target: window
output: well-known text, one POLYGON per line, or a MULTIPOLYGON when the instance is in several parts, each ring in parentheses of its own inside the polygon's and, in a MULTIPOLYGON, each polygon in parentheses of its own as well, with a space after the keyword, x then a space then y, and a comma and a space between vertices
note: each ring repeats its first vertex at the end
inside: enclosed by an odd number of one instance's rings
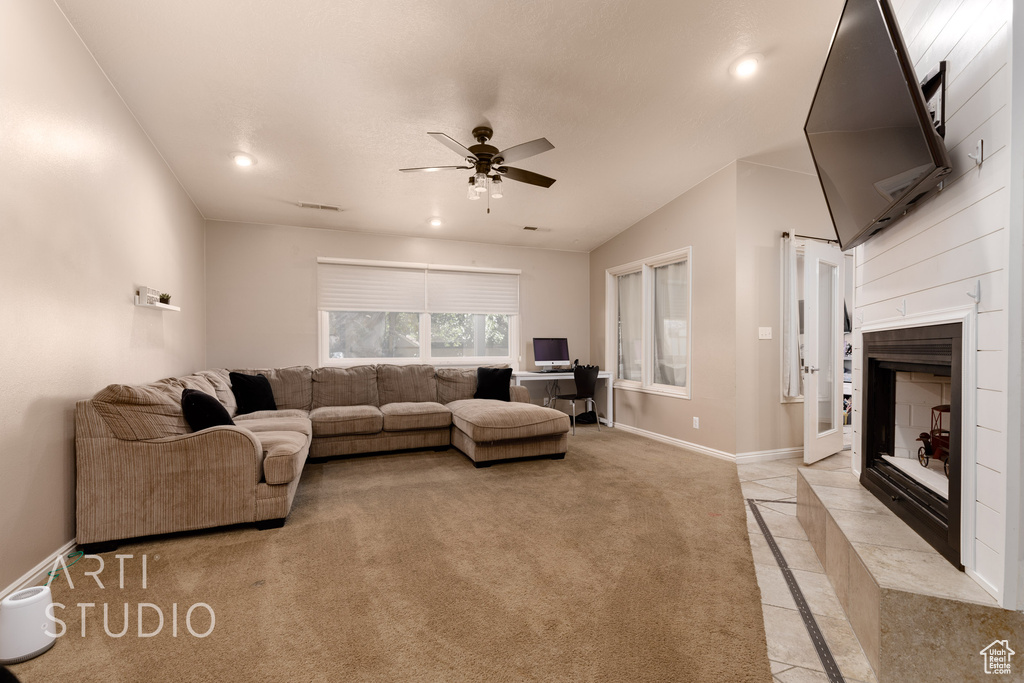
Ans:
POLYGON ((643 302, 642 291, 642 272, 624 274, 617 277, 618 299, 617 303, 618 351, 618 378, 640 382, 642 378, 642 306, 643 302))
POLYGON ((512 362, 518 355, 516 328, 519 305, 519 272, 414 264, 318 259, 318 299, 320 334, 320 361, 322 365, 349 365, 378 361, 444 364, 471 364, 481 362, 512 362))
POLYGON ((676 251, 607 270, 607 294, 609 317, 608 339, 609 365, 617 368, 616 387, 688 397, 690 382, 690 248, 676 251))
POLYGON ((328 311, 329 329, 329 358, 335 359, 350 358, 419 358, 419 337, 420 314, 408 312, 354 311, 328 311))
POLYGON ((446 313, 435 313, 430 315, 431 333, 431 356, 435 358, 466 357, 510 357, 509 316, 498 314, 446 313))

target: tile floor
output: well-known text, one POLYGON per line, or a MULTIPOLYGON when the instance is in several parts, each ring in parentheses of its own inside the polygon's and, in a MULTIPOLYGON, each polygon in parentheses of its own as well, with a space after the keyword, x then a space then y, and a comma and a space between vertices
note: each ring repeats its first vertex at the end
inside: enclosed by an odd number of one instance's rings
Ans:
MULTIPOLYGON (((828 579, 796 515, 796 470, 804 466, 801 458, 738 465, 738 472, 744 497, 772 501, 757 504, 762 516, 792 572, 845 680, 849 683, 876 683, 876 678, 828 579)), ((778 565, 748 506, 748 529, 762 601, 762 607, 772 674, 778 683, 829 683, 824 670, 778 565)), ((848 449, 808 467, 828 471, 849 469, 851 453, 848 449)))

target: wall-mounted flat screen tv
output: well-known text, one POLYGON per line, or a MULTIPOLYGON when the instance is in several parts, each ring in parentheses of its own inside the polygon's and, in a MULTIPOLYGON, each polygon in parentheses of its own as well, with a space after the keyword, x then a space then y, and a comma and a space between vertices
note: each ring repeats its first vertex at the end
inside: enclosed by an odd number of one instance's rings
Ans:
POLYGON ((846 250, 865 242, 868 238, 898 221, 905 213, 939 188, 939 183, 951 170, 950 159, 927 103, 888 0, 847 0, 832 41, 831 46, 804 128, 805 133, 841 247, 846 250))

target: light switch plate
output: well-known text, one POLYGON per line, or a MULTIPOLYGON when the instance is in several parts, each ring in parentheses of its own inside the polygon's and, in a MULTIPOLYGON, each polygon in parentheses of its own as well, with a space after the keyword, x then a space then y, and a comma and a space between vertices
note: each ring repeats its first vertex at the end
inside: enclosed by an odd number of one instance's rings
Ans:
POLYGON ((772 327, 759 327, 758 336, 758 340, 772 340, 772 327))

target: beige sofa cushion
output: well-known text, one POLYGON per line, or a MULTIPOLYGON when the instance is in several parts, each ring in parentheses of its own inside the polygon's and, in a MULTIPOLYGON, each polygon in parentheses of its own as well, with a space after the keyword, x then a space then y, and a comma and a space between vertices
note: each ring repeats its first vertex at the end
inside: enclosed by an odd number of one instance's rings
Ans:
POLYGON ((270 431, 254 434, 260 444, 263 456, 262 463, 263 479, 267 484, 276 485, 291 482, 299 473, 301 454, 307 446, 309 439, 305 434, 289 431, 270 431))
MULTIPOLYGON (((176 382, 180 383, 183 388, 187 388, 199 391, 211 396, 216 397, 216 389, 212 382, 206 377, 198 373, 178 378, 176 378, 176 382)), ((180 401, 180 391, 178 398, 180 401)))
MULTIPOLYGON (((236 425, 255 433, 275 431, 285 431, 301 433, 308 437, 312 437, 312 425, 309 418, 304 415, 274 416, 258 418, 250 418, 246 415, 241 417, 249 419, 238 418, 234 421, 236 425)), ((290 413, 294 411, 284 411, 290 413)))
POLYGON ((229 416, 234 418, 237 412, 237 403, 231 388, 229 376, 229 371, 225 369, 213 369, 200 371, 194 374, 204 377, 213 386, 216 393, 215 395, 228 412, 229 416))
POLYGON ((477 443, 527 438, 565 433, 570 429, 569 416, 562 412, 528 403, 509 402, 480 399, 469 399, 449 403, 448 407, 452 412, 452 423, 477 443))
POLYGON ((379 408, 383 416, 383 431, 406 431, 449 427, 451 423, 451 411, 443 405, 433 402, 402 402, 385 404, 379 408))
POLYGON ((111 384, 96 394, 93 399, 93 406, 117 438, 133 441, 188 434, 191 430, 184 417, 180 403, 180 396, 183 386, 170 379, 148 385, 131 385, 111 384))
POLYGON ((456 400, 472 399, 476 390, 477 380, 477 368, 437 368, 435 374, 437 389, 437 401, 442 404, 446 404, 456 400))
POLYGON ((268 379, 274 396, 275 403, 278 409, 293 409, 310 410, 312 401, 312 369, 308 366, 295 366, 286 368, 270 369, 239 369, 233 371, 241 374, 256 375, 262 374, 268 379))
POLYGON ((181 396, 182 392, 185 387, 178 378, 164 378, 143 386, 149 387, 168 398, 172 402, 180 404, 181 396))
POLYGON ((437 398, 437 392, 434 367, 429 365, 376 365, 379 397, 379 405, 398 402, 435 402, 437 398))
POLYGON ((326 406, 311 410, 310 417, 314 436, 341 436, 361 434, 375 434, 383 430, 383 417, 380 409, 374 406, 326 406))
POLYGON ((234 420, 236 424, 246 426, 246 421, 255 420, 285 418, 308 418, 309 414, 307 411, 298 409, 288 409, 284 410, 266 410, 253 412, 235 416, 234 420))
POLYGON ((315 369, 312 374, 312 407, 366 405, 379 406, 376 365, 365 365, 348 368, 324 367, 315 369))
MULTIPOLYGON (((452 401, 469 399, 473 398, 477 387, 477 368, 437 368, 435 372, 435 378, 437 386, 437 401, 442 404, 446 404, 452 401)), ((509 367, 507 364, 493 364, 482 367, 503 369, 509 367)))

